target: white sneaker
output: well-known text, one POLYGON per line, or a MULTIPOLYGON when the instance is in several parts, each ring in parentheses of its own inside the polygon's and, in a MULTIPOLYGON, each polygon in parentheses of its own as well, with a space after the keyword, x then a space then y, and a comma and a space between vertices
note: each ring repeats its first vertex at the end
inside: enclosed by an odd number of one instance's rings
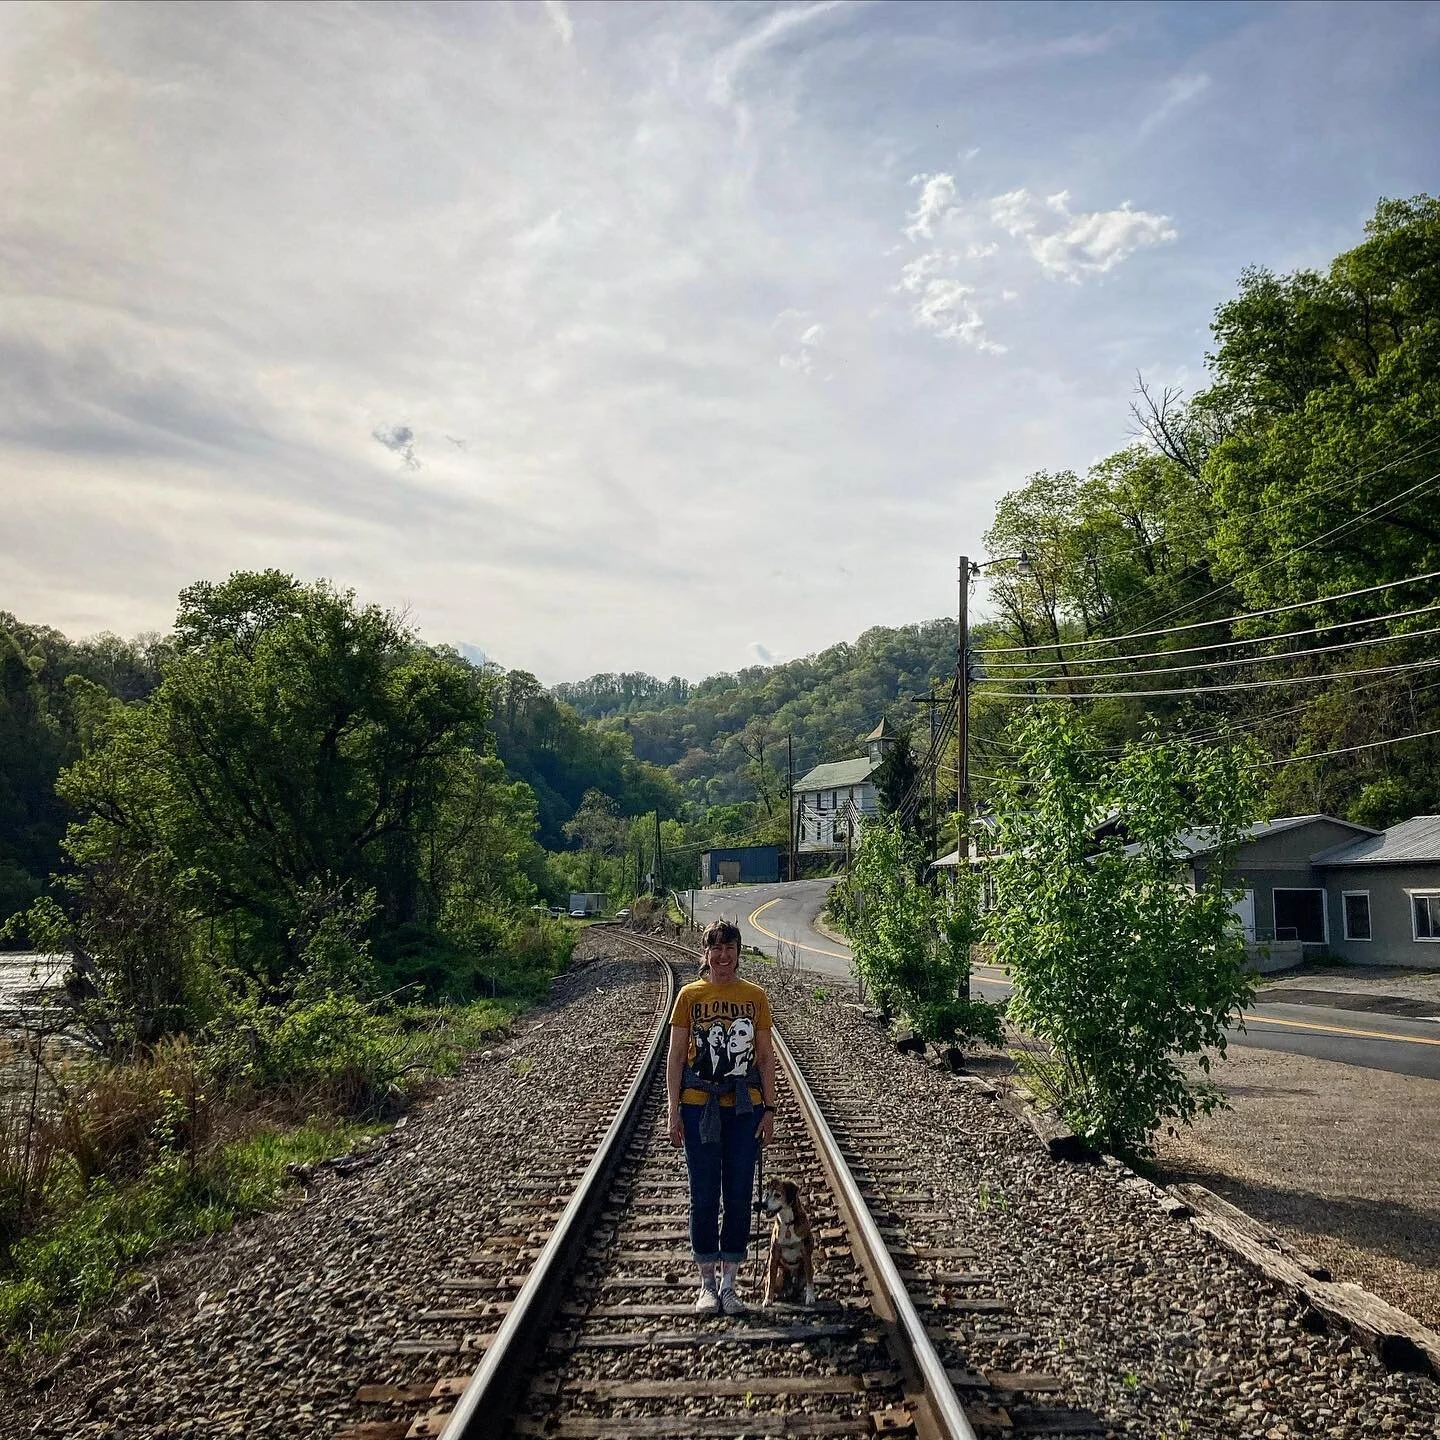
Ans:
POLYGON ((750 1311, 748 1306, 732 1287, 722 1287, 719 1293, 718 1303, 721 1311, 728 1316, 737 1316, 746 1314, 750 1311))
POLYGON ((702 1285, 693 1306, 695 1313, 703 1315, 714 1315, 719 1313, 721 1308, 721 1300, 714 1288, 707 1285, 702 1285))

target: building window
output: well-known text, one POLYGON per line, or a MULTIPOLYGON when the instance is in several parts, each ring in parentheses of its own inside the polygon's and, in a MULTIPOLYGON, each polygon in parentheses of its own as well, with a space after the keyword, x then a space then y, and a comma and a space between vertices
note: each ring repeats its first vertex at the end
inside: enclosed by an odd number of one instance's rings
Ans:
POLYGON ((1342 901, 1344 925, 1344 936, 1345 940, 1368 941, 1372 940, 1369 894, 1367 890, 1359 892, 1342 892, 1342 901))
POLYGON ((1318 889, 1277 889, 1273 890, 1275 940, 1297 939, 1305 944, 1324 944, 1327 939, 1325 919, 1325 891, 1318 889))
POLYGON ((1440 942, 1440 892, 1411 893, 1414 939, 1418 941, 1440 942))

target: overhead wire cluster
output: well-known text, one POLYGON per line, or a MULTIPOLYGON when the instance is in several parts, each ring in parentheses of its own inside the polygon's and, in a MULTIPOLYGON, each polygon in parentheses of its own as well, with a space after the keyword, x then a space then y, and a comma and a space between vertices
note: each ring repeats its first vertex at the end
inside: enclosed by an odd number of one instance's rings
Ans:
MULTIPOLYGON (((1149 627, 1115 635, 1031 645, 987 647, 978 656, 987 671, 975 678, 987 696, 1012 701, 1196 698, 1217 694, 1368 679, 1354 693, 1440 668, 1434 636, 1440 635, 1440 625, 1394 629, 1307 648, 1294 642, 1372 627, 1440 618, 1440 599, 1374 615, 1328 621, 1302 629, 1230 636, 1224 640, 1189 643, 1189 635, 1222 627, 1247 628, 1279 616, 1440 580, 1439 570, 1294 602, 1207 620, 1165 623, 1309 549, 1392 515, 1400 506, 1433 488, 1440 479, 1439 470, 1339 524, 1188 602, 1161 615, 1149 627), (1323 657, 1347 655, 1384 645, 1398 647, 1394 663, 1267 674, 1247 667, 1309 665, 1323 657), (1429 641, 1415 658, 1403 659, 1407 645, 1429 641), (1124 646, 1150 640, 1152 648, 1126 653, 1124 646), (1160 682, 1131 688, 1122 682, 1160 682), (1193 682, 1173 677, 1204 676, 1193 682), (1146 667, 1140 661, 1167 661, 1146 667), (1172 638, 1186 643, 1166 646, 1172 638)), ((1268 767, 1366 750, 1436 734, 1426 730, 1376 741, 1263 762, 1268 767)), ((1259 726, 1310 707, 1299 705, 1183 739, 1196 743, 1259 726)), ((1431 442, 1355 479, 1353 483, 1440 448, 1440 441, 1431 442)))

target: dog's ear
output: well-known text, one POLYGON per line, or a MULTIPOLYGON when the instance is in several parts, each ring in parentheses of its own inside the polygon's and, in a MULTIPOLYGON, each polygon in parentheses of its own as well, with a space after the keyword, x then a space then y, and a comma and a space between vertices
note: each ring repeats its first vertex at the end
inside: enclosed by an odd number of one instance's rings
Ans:
POLYGON ((787 1205, 794 1207, 798 1204, 798 1187, 794 1182, 786 1180, 781 1182, 781 1186, 787 1205))

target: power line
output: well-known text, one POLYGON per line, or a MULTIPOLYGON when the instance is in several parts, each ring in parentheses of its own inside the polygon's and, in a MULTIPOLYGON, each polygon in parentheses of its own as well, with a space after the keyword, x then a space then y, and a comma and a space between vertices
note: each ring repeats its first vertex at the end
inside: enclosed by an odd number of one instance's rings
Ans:
MULTIPOLYGON (((1101 645, 1116 645, 1127 640, 1139 639, 1220 625, 1239 624, 1273 615, 1311 608, 1334 601, 1354 598, 1402 586, 1440 578, 1440 570, 1421 575, 1400 579, 1362 588, 1213 620, 1192 622, 1184 625, 1137 632, 1117 637, 1099 637, 1076 641, 1061 641, 1057 643, 1071 649, 1101 645)), ((1057 648, 1053 642, 1042 645, 1014 647, 998 647, 985 651, 985 655, 998 654, 1021 654, 1057 648)), ((1048 661, 1036 663, 1055 664, 1048 661)))
POLYGON ((1440 728, 1437 728, 1372 742, 1325 751, 1261 762, 1249 768, 1265 768, 1322 758, 1326 758, 1400 743, 1410 740, 1440 735, 1440 728))
POLYGON ((1370 519, 1385 518, 1379 512, 1393 508, 1440 478, 1440 470, 1391 498, 1381 502, 1282 554, 1227 580, 1220 586, 1193 600, 1176 607, 1156 618, 1163 621, 1214 598, 1235 587, 1240 580, 1252 578, 1288 560, 1327 539, 1332 539, 1370 519))
POLYGON ((1334 671, 1319 675, 1284 677, 1248 682, 1236 682, 1213 686, 1115 692, 1049 692, 1038 694, 1021 691, 988 691, 994 697, 1022 700, 1088 700, 1104 698, 1143 698, 1173 696, 1194 696, 1230 691, 1319 682, 1343 678, 1429 669, 1440 665, 1439 659, 1391 666, 1357 670, 1334 671))
MULTIPOLYGON (((1315 499, 1334 491, 1338 494, 1354 488, 1366 479, 1385 472, 1409 461, 1423 458, 1440 448, 1440 442, 1424 442, 1414 446, 1384 464, 1363 472, 1353 477, 1347 477, 1346 481, 1322 486, 1287 501, 1280 501, 1271 506, 1259 507, 1248 514, 1247 519, 1315 499)), ((1194 601, 1186 602, 1159 618, 1164 618, 1181 612, 1192 605, 1201 603, 1206 599, 1211 598, 1234 586, 1236 578, 1247 578, 1251 575, 1260 573, 1259 569, 1245 573, 1240 577, 1233 577, 1214 590, 1194 601)), ((1185 579, 1192 574, 1198 573, 1209 564, 1211 558, 1208 554, 1204 560, 1193 562, 1170 578, 1173 584, 1185 579)), ((1134 597, 1131 603, 1121 603, 1113 614, 1112 618, 1134 609, 1140 597, 1134 597)), ((1206 534, 1204 527, 1192 530, 1179 532, 1180 537, 1206 534)), ((1136 554, 1142 553, 1149 547, 1136 546, 1129 548, 1129 553, 1136 554)), ((1307 546, 1302 546, 1278 558, 1283 560, 1307 546)), ((1168 541, 1171 537, 1167 534, 1164 538, 1168 541)), ((1370 512, 1364 512, 1359 519, 1370 512)), ((1381 508, 1377 506, 1371 509, 1381 508)))
MULTIPOLYGON (((1440 609, 1440 602, 1406 610, 1360 619, 1333 622, 1301 630, 1251 637, 1243 637, 1215 643, 1148 652, 1132 655, 1068 658, 1062 662, 997 662, 995 669, 1022 671, 1039 667, 1052 668, 1058 663, 1070 666, 1110 664, 1118 660, 1137 660, 1153 658, 1168 658, 1230 649, 1245 645, 1259 645, 1326 633, 1331 631, 1393 621, 1431 613, 1440 609)), ((978 652, 983 661, 991 652, 982 650, 978 652)), ((1296 653, 1322 653, 1317 651, 1296 653)))
POLYGON ((1188 665, 1155 667, 1128 671, 1108 671, 1086 676, 1047 675, 1043 676, 1007 676, 1007 680, 1050 685, 1058 683, 1090 683, 1149 676, 1161 676, 1251 665, 1344 652, 1414 638, 1420 638, 1440 634, 1440 626, 1398 635, 1385 635, 1329 646, 1197 663, 1188 665))

